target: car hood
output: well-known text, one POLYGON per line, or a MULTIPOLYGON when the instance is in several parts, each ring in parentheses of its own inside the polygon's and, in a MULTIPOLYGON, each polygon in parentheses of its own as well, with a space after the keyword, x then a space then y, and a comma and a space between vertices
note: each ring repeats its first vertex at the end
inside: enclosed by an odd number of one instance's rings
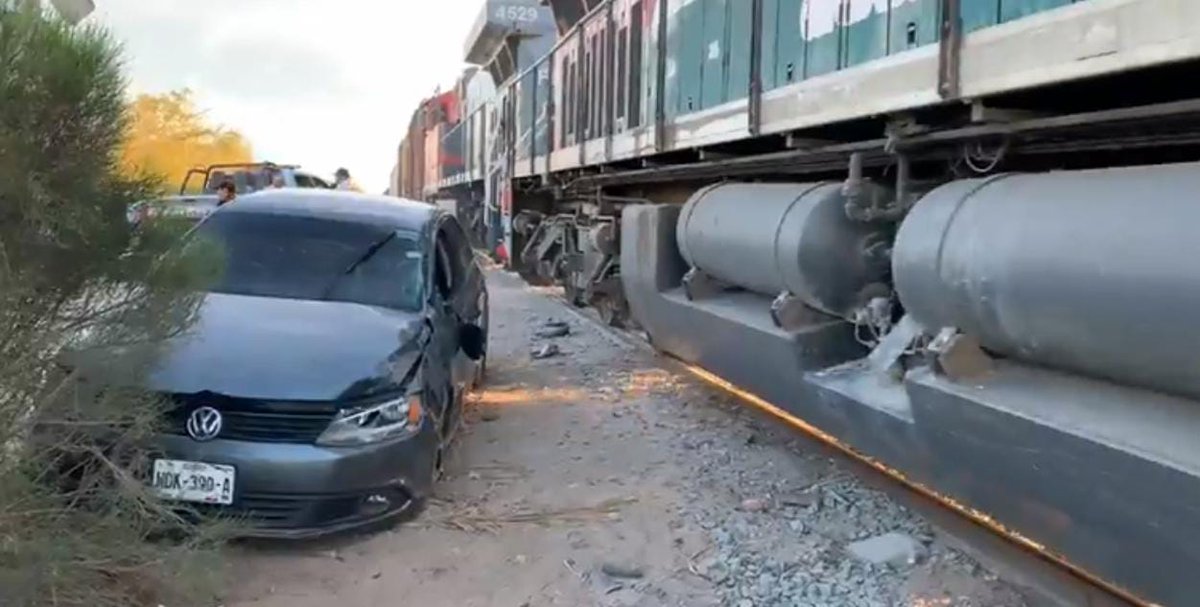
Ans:
POLYGON ((209 293, 201 305, 197 321, 186 334, 174 340, 150 376, 150 389, 179 394, 209 392, 233 397, 278 400, 349 400, 399 388, 418 362, 429 334, 421 315, 350 303, 295 300, 209 293))

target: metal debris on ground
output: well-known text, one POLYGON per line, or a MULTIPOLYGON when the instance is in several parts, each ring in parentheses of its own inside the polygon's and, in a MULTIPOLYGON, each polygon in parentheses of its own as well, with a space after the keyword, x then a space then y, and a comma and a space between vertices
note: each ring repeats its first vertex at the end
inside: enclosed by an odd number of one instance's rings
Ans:
POLYGON ((614 578, 637 579, 643 577, 644 573, 642 567, 636 564, 625 562, 610 561, 602 564, 601 571, 608 576, 614 578))
POLYGON ((541 328, 536 331, 535 335, 540 338, 546 339, 562 337, 570 334, 570 325, 564 321, 551 319, 546 321, 541 328))
POLYGON ((558 355, 562 352, 557 345, 552 343, 544 344, 534 349, 531 353, 531 357, 536 360, 548 359, 558 355))

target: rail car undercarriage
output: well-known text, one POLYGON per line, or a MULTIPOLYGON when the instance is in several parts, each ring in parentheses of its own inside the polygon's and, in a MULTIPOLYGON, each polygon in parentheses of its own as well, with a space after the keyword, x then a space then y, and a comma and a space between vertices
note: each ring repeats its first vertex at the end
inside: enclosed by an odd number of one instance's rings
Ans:
POLYGON ((597 310, 605 323, 617 327, 625 327, 629 321, 628 308, 619 275, 619 216, 593 216, 577 213, 563 213, 547 216, 537 212, 524 211, 514 219, 514 228, 527 244, 520 251, 519 266, 523 279, 534 284, 562 284, 568 302, 579 307, 591 306, 597 310))
MULTIPOLYGON (((1193 368, 1200 329, 1189 320, 1200 301, 1195 263, 1200 245, 1190 232, 1200 219, 1200 163, 1162 163, 1191 153, 1189 131, 1160 117, 1136 136, 1156 139, 1167 157, 1142 157, 1136 166, 1049 171, 1030 160, 1062 133, 1025 137, 1029 150, 1011 147, 1012 165, 1030 170, 961 177, 929 170, 946 159, 934 146, 908 157, 889 149, 886 164, 870 151, 842 146, 843 177, 829 179, 831 160, 815 155, 814 178, 757 170, 720 182, 705 176, 703 163, 660 171, 673 185, 692 183, 687 203, 627 204, 616 214, 523 212, 513 226, 524 244, 514 264, 533 282, 563 284, 573 304, 591 304, 617 293, 625 311, 658 350, 691 363, 767 400, 868 458, 1019 535, 1040 550, 1129 597, 1169 604, 1190 604, 1200 589, 1191 574, 1200 563, 1200 451, 1200 376, 1193 368)), ((576 184, 607 192, 641 182, 635 194, 656 200, 651 172, 632 171, 623 178, 604 173, 576 176, 576 184)), ((1085 148, 1088 133, 1079 132, 1071 140, 1085 148)), ((725 163, 734 177, 738 159, 725 163)))

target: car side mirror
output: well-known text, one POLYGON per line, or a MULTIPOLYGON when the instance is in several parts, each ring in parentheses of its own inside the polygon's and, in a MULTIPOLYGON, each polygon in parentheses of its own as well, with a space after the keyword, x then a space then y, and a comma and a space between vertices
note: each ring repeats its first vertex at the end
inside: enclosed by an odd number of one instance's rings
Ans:
POLYGON ((459 345, 468 358, 474 361, 478 361, 484 356, 486 345, 486 336, 482 328, 472 323, 465 323, 460 326, 459 333, 459 345))

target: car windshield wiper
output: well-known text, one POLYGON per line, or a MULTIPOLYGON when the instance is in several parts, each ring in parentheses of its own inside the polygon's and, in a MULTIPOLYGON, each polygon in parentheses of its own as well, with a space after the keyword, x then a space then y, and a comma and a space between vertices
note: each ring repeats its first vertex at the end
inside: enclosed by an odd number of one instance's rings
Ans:
POLYGON ((360 265, 368 260, 373 256, 384 246, 397 236, 397 232, 393 231, 383 238, 366 249, 364 253, 349 265, 337 277, 322 294, 322 299, 328 298, 337 287, 342 278, 353 273, 360 265))

